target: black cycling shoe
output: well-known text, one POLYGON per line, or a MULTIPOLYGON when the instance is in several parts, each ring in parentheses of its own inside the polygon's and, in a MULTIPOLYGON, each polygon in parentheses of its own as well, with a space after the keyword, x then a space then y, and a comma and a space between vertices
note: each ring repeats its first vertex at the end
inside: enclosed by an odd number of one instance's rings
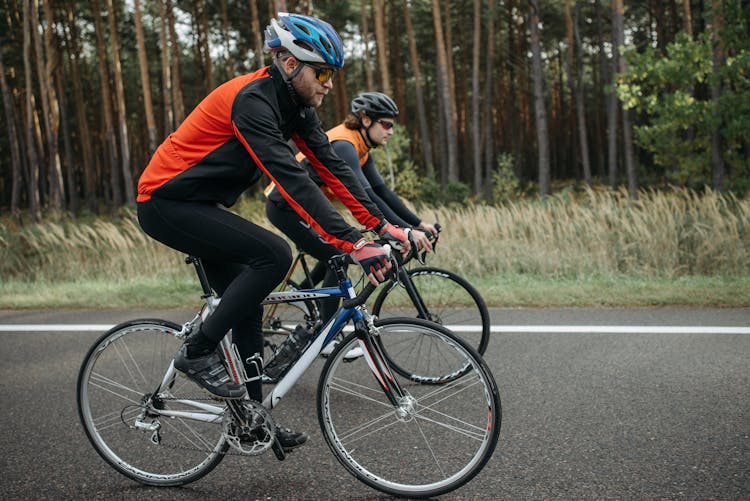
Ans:
POLYGON ((295 432, 287 428, 276 426, 276 436, 285 452, 289 451, 304 444, 309 438, 307 434, 303 432, 295 432))
POLYGON ((174 367, 185 375, 191 380, 215 396, 224 399, 239 399, 244 397, 246 393, 246 388, 244 384, 237 384, 232 381, 217 352, 213 351, 209 354, 188 359, 187 352, 187 343, 180 348, 174 360, 174 367))

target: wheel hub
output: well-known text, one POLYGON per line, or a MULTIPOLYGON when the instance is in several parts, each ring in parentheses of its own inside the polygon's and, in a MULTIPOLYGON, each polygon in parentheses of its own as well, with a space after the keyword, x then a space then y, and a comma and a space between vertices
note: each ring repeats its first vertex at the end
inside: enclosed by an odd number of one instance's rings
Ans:
POLYGON ((412 420, 417 413, 417 402, 415 398, 410 395, 406 395, 399 400, 399 405, 396 409, 396 415, 399 420, 404 422, 412 420))

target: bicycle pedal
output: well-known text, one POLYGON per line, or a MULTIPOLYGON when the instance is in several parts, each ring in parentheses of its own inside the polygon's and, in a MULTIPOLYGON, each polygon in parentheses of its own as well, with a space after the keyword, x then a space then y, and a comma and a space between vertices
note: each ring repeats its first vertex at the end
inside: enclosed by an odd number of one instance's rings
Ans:
POLYGON ((272 449, 276 457, 279 461, 282 461, 286 459, 286 453, 280 443, 278 439, 274 439, 274 442, 272 446, 272 449))

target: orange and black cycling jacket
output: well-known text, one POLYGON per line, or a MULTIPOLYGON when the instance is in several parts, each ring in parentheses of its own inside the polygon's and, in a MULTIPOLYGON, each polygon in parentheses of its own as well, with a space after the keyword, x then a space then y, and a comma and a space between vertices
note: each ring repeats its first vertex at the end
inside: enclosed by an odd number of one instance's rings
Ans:
POLYGON ((240 195, 265 172, 293 209, 331 244, 347 252, 351 251, 354 243, 362 238, 360 232, 346 223, 297 161, 288 140, 292 140, 310 162, 317 174, 349 209, 360 224, 368 228, 376 228, 384 219, 380 210, 369 199, 349 168, 333 151, 314 108, 301 106, 294 103, 277 67, 271 66, 226 82, 208 95, 170 136, 157 149, 138 182, 138 202, 147 202, 152 196, 175 200, 212 202, 232 206, 240 195))

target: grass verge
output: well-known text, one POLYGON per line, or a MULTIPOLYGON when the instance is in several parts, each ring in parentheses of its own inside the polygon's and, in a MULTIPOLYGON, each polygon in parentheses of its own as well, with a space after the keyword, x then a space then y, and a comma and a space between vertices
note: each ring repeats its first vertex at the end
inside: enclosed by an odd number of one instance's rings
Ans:
MULTIPOLYGON (((548 279, 518 275, 470 277, 470 281, 481 293, 489 307, 599 307, 688 306, 711 307, 750 307, 750 276, 726 278, 717 277, 685 276, 671 279, 620 277, 587 277, 583 279, 548 279)), ((50 283, 42 282, 26 283, 12 280, 0 283, 0 309, 73 308, 109 309, 197 307, 200 303, 200 292, 196 279, 188 274, 164 277, 144 276, 125 281, 95 279, 50 283)))

